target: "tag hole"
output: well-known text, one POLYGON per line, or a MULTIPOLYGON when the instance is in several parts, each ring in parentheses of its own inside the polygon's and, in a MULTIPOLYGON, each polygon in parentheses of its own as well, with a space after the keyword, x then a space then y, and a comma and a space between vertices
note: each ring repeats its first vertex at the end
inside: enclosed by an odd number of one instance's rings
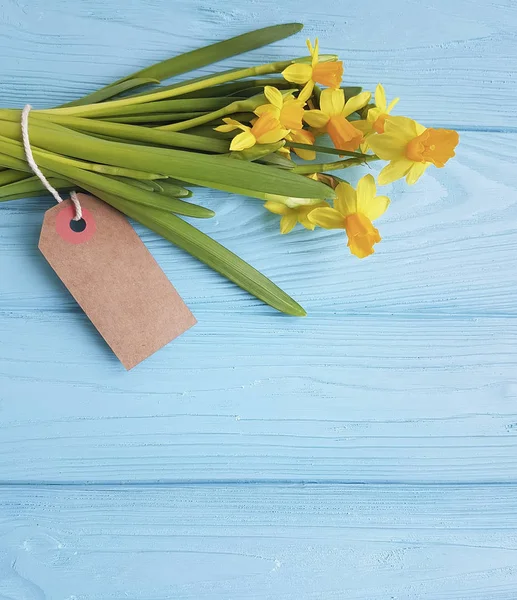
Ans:
POLYGON ((86 221, 82 218, 78 220, 70 220, 70 228, 73 232, 78 233, 79 233, 83 232, 86 228, 86 221))

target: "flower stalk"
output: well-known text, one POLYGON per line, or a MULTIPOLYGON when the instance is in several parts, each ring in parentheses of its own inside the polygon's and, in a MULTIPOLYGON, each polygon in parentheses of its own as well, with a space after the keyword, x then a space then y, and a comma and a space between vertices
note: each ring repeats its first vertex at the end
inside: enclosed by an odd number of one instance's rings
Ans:
MULTIPOLYGON (((293 23, 264 28, 173 57, 147 67, 62 106, 31 111, 29 117, 30 138, 35 161, 54 187, 63 190, 84 189, 164 237, 265 303, 288 315, 303 316, 306 311, 291 297, 253 267, 182 218, 211 218, 215 212, 189 200, 199 186, 257 198, 279 223, 282 235, 303 227, 308 234, 316 228, 345 230, 351 254, 361 258, 372 255, 382 236, 372 222, 382 216, 391 201, 378 193, 371 173, 360 179, 356 190, 332 172, 387 160, 378 179, 380 185, 405 177, 408 184, 414 184, 429 166, 442 168, 453 155, 458 141, 457 132, 427 128, 409 118, 391 115, 398 98, 388 103, 383 85, 377 85, 372 103, 372 94, 356 86, 342 85, 343 63, 334 55, 320 53, 318 40, 308 43, 309 56, 226 70, 162 86, 163 81, 286 38, 301 30, 301 24, 293 23), (334 147, 317 139, 327 133, 334 147), (325 155, 335 155, 339 160, 322 162, 325 155)), ((46 193, 41 181, 33 174, 25 156, 20 128, 21 110, 0 108, 0 203, 46 193)))

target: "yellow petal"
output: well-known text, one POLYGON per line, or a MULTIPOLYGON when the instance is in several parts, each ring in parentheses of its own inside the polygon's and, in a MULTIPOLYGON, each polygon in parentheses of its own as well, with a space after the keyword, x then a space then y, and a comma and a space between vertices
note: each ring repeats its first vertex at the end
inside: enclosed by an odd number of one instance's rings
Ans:
POLYGON ((272 86, 264 86, 264 92, 265 96, 269 103, 276 107, 276 108, 281 109, 284 101, 281 92, 276 88, 272 86))
POLYGON ((329 118, 323 111, 319 110, 308 110, 310 111, 305 111, 304 116, 304 120, 312 127, 318 128, 322 128, 326 126, 329 120, 329 118))
POLYGON ((287 129, 301 129, 303 126, 302 120, 304 115, 303 103, 296 100, 292 100, 284 103, 282 108, 278 117, 282 126, 287 129))
POLYGON ((379 83, 376 88, 375 95, 375 105, 379 108, 381 112, 387 112, 386 99, 385 91, 382 85, 379 83))
POLYGON ((302 206, 297 210, 298 218, 298 222, 303 225, 306 229, 310 230, 314 230, 316 226, 307 216, 316 208, 329 207, 331 206, 325 201, 311 206, 302 206))
POLYGON ((260 116, 265 113, 271 113, 277 120, 280 114, 280 110, 278 108, 271 104, 265 104, 258 107, 254 110, 254 113, 258 116, 260 116))
POLYGON ((275 143, 284 137, 288 132, 288 130, 281 128, 280 122, 269 112, 264 112, 257 120, 252 127, 251 132, 259 144, 275 143))
POLYGON ((298 220, 298 221, 305 229, 313 231, 315 228, 317 226, 308 219, 308 215, 299 215, 298 220))
POLYGON ((372 221, 373 221, 383 215, 390 203, 390 199, 386 196, 377 196, 372 198, 369 202, 362 206, 361 212, 372 221))
POLYGON ((348 99, 342 111, 342 115, 346 117, 367 105, 370 100, 371 96, 371 92, 361 92, 361 93, 348 99))
POLYGON ((341 89, 329 89, 331 88, 322 90, 320 98, 320 108, 323 113, 330 117, 340 114, 345 105, 344 91, 341 89))
POLYGON ((297 223, 297 217, 296 212, 293 211, 288 214, 286 214, 281 218, 280 223, 280 230, 281 234, 286 234, 290 232, 294 228, 297 223))
MULTIPOLYGON (((288 137, 288 139, 296 143, 311 145, 314 145, 315 138, 311 131, 300 129, 298 130, 292 130, 288 137)), ((316 152, 314 151, 305 149, 293 148, 294 152, 301 158, 304 160, 314 160, 316 157, 316 152)))
POLYGON ((340 182, 335 189, 337 196, 334 201, 334 205, 337 211, 344 217, 356 212, 357 212, 357 194, 353 187, 346 182, 340 182))
POLYGON ((407 174, 406 181, 408 185, 413 185, 422 175, 425 171, 430 165, 432 163, 416 163, 416 162, 412 164, 411 168, 407 174))
POLYGON ((378 181, 379 185, 385 185, 403 177, 408 173, 411 168, 415 163, 403 158, 401 159, 393 160, 383 168, 378 177, 378 181))
POLYGON ((239 129, 246 131, 250 129, 250 128, 242 124, 236 120, 231 118, 223 118, 223 122, 226 124, 213 128, 217 131, 226 132, 234 131, 232 130, 239 129))
POLYGON ((313 47, 311 42, 308 38, 306 42, 312 59, 312 64, 313 66, 318 63, 319 57, 319 41, 316 37, 314 47, 313 47))
POLYGON ((400 99, 401 98, 397 97, 393 99, 387 107, 385 111, 388 115, 391 111, 399 101, 400 99))
POLYGON ((262 144, 272 144, 277 142, 285 138, 285 137, 289 132, 289 130, 278 127, 278 128, 273 129, 262 134, 257 138, 257 143, 262 144))
POLYGON ((289 65, 282 73, 283 76, 287 81, 298 84, 304 84, 308 82, 311 78, 312 74, 312 68, 310 65, 299 63, 294 63, 296 64, 289 65))
POLYGON ((325 229, 344 229, 344 218, 339 211, 333 208, 327 208, 316 208, 309 213, 308 217, 311 222, 325 229))
POLYGON ((241 151, 250 148, 255 145, 257 141, 254 136, 250 131, 244 131, 233 138, 230 147, 230 151, 241 151))
POLYGON ((407 144, 406 138, 402 138, 398 135, 387 133, 378 135, 374 135, 368 138, 368 142, 370 147, 376 155, 377 154, 382 160, 394 160, 405 156, 404 152, 407 144))
POLYGON ((291 209, 284 204, 279 202, 269 201, 264 203, 264 208, 271 212, 275 214, 282 215, 286 215, 291 213, 291 209))
POLYGON ((361 178, 358 182, 356 190, 357 190, 357 211, 361 213, 366 214, 364 208, 366 206, 372 201, 376 194, 376 187, 374 178, 371 174, 367 174, 361 178))
POLYGON ((372 130, 372 123, 368 120, 355 120, 352 122, 353 126, 364 134, 370 133, 372 130))
POLYGON ((223 125, 221 125, 217 127, 214 128, 215 131, 224 132, 230 132, 235 130, 236 128, 235 126, 227 124, 223 125))
POLYGON ((314 88, 314 83, 311 78, 305 85, 303 89, 301 91, 298 96, 298 100, 305 104, 311 96, 313 92, 314 88))
POLYGON ((390 116, 386 118, 385 127, 385 133, 390 134, 398 135, 404 138, 408 141, 421 134, 420 128, 426 129, 411 118, 400 116, 390 116))

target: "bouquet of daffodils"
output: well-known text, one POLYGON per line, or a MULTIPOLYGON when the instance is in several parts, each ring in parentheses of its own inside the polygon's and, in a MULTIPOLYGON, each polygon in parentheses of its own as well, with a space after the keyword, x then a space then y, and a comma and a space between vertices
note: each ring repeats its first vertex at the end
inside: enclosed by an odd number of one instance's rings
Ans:
MULTIPOLYGON (((309 56, 227 71, 161 86, 162 81, 288 37, 302 29, 299 23, 265 28, 168 59, 115 82, 80 99, 56 108, 31 111, 29 118, 31 147, 35 161, 53 187, 65 190, 84 189, 166 238, 269 305, 287 314, 302 316, 306 313, 298 303, 257 270, 181 217, 210 218, 214 212, 190 201, 196 185, 236 193, 263 201, 266 209, 280 216, 280 233, 286 234, 299 224, 309 230, 320 228, 345 230, 350 252, 360 259, 372 254, 381 237, 373 222, 385 212, 390 202, 385 195, 378 195, 374 178, 370 173, 360 179, 356 189, 333 172, 379 160, 387 161, 376 181, 380 186, 404 177, 411 186, 431 164, 440 168, 453 156, 459 137, 456 131, 428 128, 409 118, 390 114, 399 99, 388 102, 382 85, 378 84, 374 95, 357 87, 342 87, 343 65, 336 55, 319 54, 318 41, 308 43, 309 56), (317 162, 318 154, 335 155, 332 162, 317 162)), ((1 109, 0 114, 0 202, 40 195, 46 191, 26 160, 20 126, 21 110, 1 109)))

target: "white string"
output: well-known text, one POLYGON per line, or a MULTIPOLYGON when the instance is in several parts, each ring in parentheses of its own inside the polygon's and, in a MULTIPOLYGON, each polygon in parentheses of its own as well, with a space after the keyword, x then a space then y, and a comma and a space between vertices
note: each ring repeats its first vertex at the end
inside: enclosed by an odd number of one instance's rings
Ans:
MULTIPOLYGON (((61 203, 63 200, 57 191, 49 182, 38 166, 34 158, 30 143, 29 134, 28 119, 30 111, 32 108, 30 104, 27 104, 22 111, 21 118, 21 128, 23 144, 27 162, 36 176, 38 177, 44 186, 52 195, 58 203, 61 203)), ((79 200, 75 191, 71 191, 70 198, 75 208, 75 216, 72 220, 79 221, 82 217, 82 210, 79 200)))

